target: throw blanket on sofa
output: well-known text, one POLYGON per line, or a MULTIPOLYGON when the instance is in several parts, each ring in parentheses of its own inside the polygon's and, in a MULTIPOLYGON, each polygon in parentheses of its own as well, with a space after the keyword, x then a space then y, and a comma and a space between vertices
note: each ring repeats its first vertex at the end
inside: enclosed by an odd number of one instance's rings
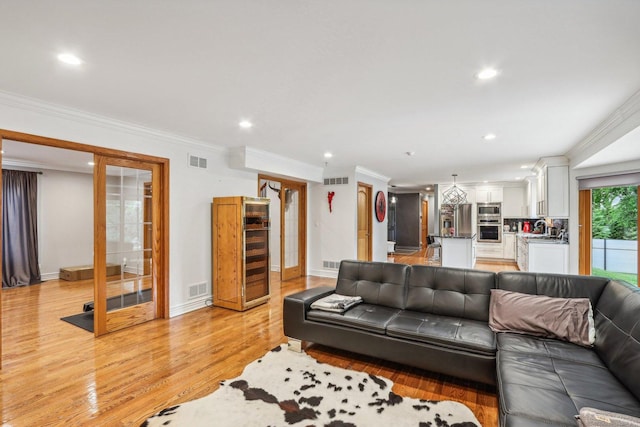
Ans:
POLYGON ((363 300, 361 296, 349 296, 336 294, 335 293, 315 301, 311 304, 311 308, 327 311, 342 313, 354 306, 362 302, 363 300))

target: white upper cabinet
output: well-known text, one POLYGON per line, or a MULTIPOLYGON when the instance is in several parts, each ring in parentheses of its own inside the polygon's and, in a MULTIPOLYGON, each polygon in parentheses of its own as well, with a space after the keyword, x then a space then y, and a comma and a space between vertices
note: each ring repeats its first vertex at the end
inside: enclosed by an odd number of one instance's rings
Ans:
POLYGON ((503 195, 502 214, 503 218, 516 218, 526 216, 526 212, 525 191, 523 187, 509 187, 505 186, 503 189, 503 195))
POLYGON ((536 165, 537 175, 537 195, 536 212, 537 216, 554 217, 569 217, 569 171, 566 158, 563 157, 541 158, 536 165))
POLYGON ((493 187, 489 188, 489 187, 476 188, 476 203, 492 203, 503 202, 503 188, 493 187))

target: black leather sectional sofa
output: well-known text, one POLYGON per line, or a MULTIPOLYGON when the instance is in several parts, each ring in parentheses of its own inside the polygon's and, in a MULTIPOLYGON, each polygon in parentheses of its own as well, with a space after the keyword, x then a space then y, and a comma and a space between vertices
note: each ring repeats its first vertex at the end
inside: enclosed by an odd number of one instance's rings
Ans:
POLYGON ((575 416, 583 406, 640 417, 640 290, 627 284, 597 277, 513 272, 496 273, 473 270, 376 262, 341 261, 336 287, 316 287, 284 298, 284 334, 292 340, 304 340, 413 366, 435 372, 498 386, 501 426, 576 426, 575 416), (590 298, 597 338, 591 348, 564 341, 513 333, 494 333, 488 326, 491 289, 497 288, 527 294, 566 298, 590 298), (363 302, 343 313, 328 312, 311 308, 312 302, 333 293, 362 296, 363 302))

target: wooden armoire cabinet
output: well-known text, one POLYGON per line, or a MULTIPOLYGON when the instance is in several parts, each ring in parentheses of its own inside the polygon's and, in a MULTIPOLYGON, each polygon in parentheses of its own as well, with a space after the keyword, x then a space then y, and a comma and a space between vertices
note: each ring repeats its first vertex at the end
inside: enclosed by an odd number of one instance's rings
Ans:
POLYGON ((213 305, 241 311, 266 302, 270 296, 269 221, 269 199, 239 196, 214 198, 212 205, 212 281, 213 305))

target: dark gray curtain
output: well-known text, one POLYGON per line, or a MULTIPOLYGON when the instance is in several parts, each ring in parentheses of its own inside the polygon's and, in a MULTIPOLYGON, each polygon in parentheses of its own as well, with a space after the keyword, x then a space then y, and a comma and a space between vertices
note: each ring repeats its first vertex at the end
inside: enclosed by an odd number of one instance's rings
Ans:
POLYGON ((41 279, 38 262, 37 211, 37 173, 11 170, 2 170, 2 219, 3 223, 2 236, 2 287, 9 287, 22 286, 40 283, 41 279))

